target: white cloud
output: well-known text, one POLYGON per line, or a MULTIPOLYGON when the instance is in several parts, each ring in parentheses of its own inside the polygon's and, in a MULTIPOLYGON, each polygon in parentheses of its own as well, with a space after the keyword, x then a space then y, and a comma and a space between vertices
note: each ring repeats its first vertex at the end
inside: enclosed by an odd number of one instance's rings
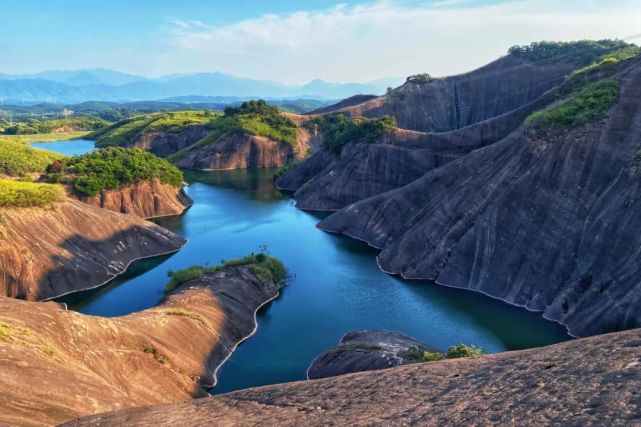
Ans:
POLYGON ((358 6, 340 5, 329 9, 311 12, 302 11, 283 15, 272 14, 221 26, 210 26, 205 23, 192 21, 175 21, 170 44, 163 56, 172 64, 157 64, 162 68, 207 71, 216 70, 251 77, 298 83, 317 77, 335 81, 363 81, 384 76, 402 76, 420 72, 443 75, 466 71, 481 65, 503 54, 509 46, 540 40, 568 40, 588 38, 619 38, 638 33, 641 26, 641 3, 624 0, 609 6, 600 6, 605 2, 572 0, 561 2, 550 0, 524 0, 484 6, 464 5, 469 0, 442 0, 431 4, 403 6, 387 0, 358 6))

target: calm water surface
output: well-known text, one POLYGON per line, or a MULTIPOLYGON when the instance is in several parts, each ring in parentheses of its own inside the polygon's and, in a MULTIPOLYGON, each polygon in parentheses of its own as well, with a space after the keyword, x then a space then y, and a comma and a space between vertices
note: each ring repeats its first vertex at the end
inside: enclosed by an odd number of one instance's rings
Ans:
POLYGON ((176 254, 135 263, 127 273, 100 289, 76 294, 63 299, 75 310, 91 315, 116 316, 151 307, 162 298, 168 270, 184 268, 196 264, 214 265, 225 259, 242 256, 264 244, 288 266, 291 277, 281 296, 259 312, 257 333, 241 345, 219 372, 219 382, 214 391, 218 393, 253 386, 304 379, 307 367, 316 356, 336 344, 347 331, 358 329, 385 329, 403 332, 440 349, 463 342, 483 346, 489 353, 544 345, 568 339, 563 327, 543 319, 540 314, 531 313, 479 294, 437 286, 427 281, 406 281, 382 273, 375 264, 376 251, 361 243, 322 232, 315 227, 321 217, 295 209, 293 200, 276 191, 271 183, 274 170, 242 170, 238 171, 201 172, 186 171, 185 176, 190 185, 186 190, 196 203, 183 216, 159 219, 157 223, 187 238, 189 242, 176 254))
POLYGON ((81 139, 65 141, 39 142, 33 143, 30 145, 35 148, 45 149, 57 152, 66 155, 78 155, 83 154, 94 149, 94 141, 81 139))

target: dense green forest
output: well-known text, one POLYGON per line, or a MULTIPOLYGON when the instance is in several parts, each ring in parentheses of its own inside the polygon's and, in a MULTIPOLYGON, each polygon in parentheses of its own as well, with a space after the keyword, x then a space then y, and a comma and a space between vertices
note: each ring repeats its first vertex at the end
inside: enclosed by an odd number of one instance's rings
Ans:
POLYGON ((44 177, 48 182, 69 184, 80 195, 93 196, 104 190, 117 189, 132 183, 145 180, 156 179, 179 188, 183 181, 183 176, 180 170, 166 161, 144 150, 138 149, 128 149, 117 147, 110 147, 78 156, 63 158, 54 162, 48 166, 44 177))
POLYGON ((394 117, 388 116, 377 119, 350 119, 342 114, 333 114, 315 118, 309 122, 308 126, 317 128, 323 135, 323 142, 326 149, 333 153, 338 154, 347 143, 352 142, 376 143, 381 137, 391 133, 396 126, 396 121, 394 117))
POLYGON ((596 59, 615 52, 636 48, 636 46, 620 40, 600 40, 598 41, 586 40, 571 42, 549 42, 545 41, 532 43, 528 45, 518 46, 514 46, 509 49, 509 54, 516 57, 526 59, 533 62, 543 62, 561 58, 566 56, 571 61, 580 66, 586 66, 595 61, 596 59))

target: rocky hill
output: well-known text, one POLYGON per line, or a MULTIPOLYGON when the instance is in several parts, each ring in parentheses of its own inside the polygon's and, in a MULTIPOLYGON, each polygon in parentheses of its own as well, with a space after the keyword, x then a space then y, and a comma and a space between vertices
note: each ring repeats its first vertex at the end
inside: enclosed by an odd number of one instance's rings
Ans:
POLYGON ((137 259, 174 252, 184 244, 185 240, 154 224, 130 215, 123 215, 71 199, 66 198, 60 202, 38 207, 0 207, 0 214, 2 219, 0 241, 0 295, 31 300, 50 299, 67 293, 99 286, 124 271, 131 262, 137 259))
POLYGON ((89 316, 66 310, 57 303, 35 303, 0 297, 0 424, 34 426, 54 425, 80 416, 143 405, 176 402, 191 398, 207 396, 206 389, 215 383, 215 372, 240 341, 252 334, 256 327, 255 314, 257 309, 277 296, 279 291, 276 285, 255 275, 250 265, 227 268, 181 284, 156 307, 118 318, 104 318, 89 316))
POLYGON ((310 426, 333 425, 525 425, 529 426, 552 425, 637 425, 640 419, 638 386, 641 376, 641 330, 635 330, 567 342, 537 349, 398 367, 380 371, 359 373, 324 379, 263 387, 172 405, 160 405, 98 415, 66 424, 73 427, 130 425, 137 426, 207 425, 213 420, 222 425, 310 426))

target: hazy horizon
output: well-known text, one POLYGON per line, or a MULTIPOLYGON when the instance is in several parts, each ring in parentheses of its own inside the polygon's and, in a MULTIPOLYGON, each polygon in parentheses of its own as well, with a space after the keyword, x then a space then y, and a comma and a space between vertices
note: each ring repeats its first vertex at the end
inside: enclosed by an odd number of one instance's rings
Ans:
POLYGON ((562 3, 549 0, 411 0, 351 1, 311 0, 306 2, 245 0, 241 6, 220 1, 195 0, 178 3, 167 0, 130 2, 115 0, 86 7, 81 0, 63 0, 45 3, 34 0, 6 0, 0 20, 0 46, 4 58, 0 74, 28 74, 51 70, 77 70, 103 68, 151 78, 167 75, 218 72, 240 77, 298 86, 318 78, 330 82, 364 82, 425 72, 439 77, 468 71, 504 55, 510 46, 542 40, 568 41, 582 39, 621 38, 638 33, 641 26, 641 3, 629 0, 614 3, 603 0, 570 0, 562 3))

